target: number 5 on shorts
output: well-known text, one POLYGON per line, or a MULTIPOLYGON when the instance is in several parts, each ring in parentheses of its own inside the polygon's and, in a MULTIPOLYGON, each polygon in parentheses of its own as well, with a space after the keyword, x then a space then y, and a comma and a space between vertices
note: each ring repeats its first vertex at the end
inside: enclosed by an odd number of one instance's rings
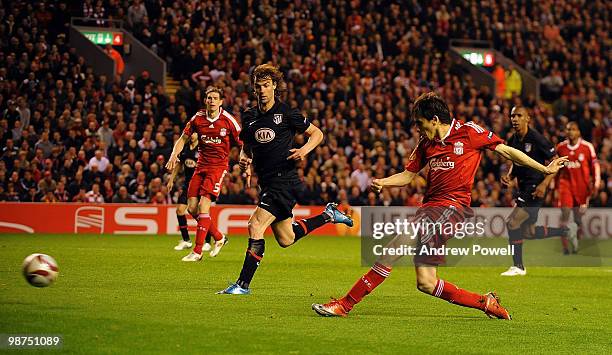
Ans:
POLYGON ((219 194, 221 189, 221 185, 225 176, 227 172, 228 171, 224 170, 222 175, 218 182, 214 185, 213 193, 216 195, 218 195, 219 194))

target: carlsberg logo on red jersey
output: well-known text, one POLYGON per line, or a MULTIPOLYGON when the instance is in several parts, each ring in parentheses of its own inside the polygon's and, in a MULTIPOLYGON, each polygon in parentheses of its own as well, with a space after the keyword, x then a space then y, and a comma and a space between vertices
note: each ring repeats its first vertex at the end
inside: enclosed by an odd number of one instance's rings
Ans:
POLYGON ((207 144, 222 144, 222 139, 218 137, 211 137, 204 135, 202 135, 201 138, 202 143, 207 144))
POLYGON ((564 166, 571 169, 580 168, 581 168, 581 163, 578 161, 568 161, 570 162, 566 162, 564 166))
POLYGON ((439 170, 447 170, 454 169, 455 165, 455 162, 451 161, 449 157, 446 157, 446 159, 440 159, 434 158, 429 161, 430 168, 434 171, 439 170))

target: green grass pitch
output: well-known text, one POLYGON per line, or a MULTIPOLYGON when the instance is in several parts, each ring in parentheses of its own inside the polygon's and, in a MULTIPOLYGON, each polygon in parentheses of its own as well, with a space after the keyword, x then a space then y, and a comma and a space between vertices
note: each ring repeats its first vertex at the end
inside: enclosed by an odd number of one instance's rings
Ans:
MULTIPOLYGON (((309 307, 314 302, 327 301, 330 296, 341 296, 367 268, 360 266, 358 238, 310 237, 287 249, 279 248, 269 237, 265 256, 252 284, 253 295, 247 296, 214 295, 238 276, 246 247, 246 238, 234 236, 218 257, 197 263, 184 263, 179 259, 187 253, 172 250, 179 237, 145 236, 0 235, 0 333, 51 333, 65 336, 62 351, 76 353, 277 353, 305 354, 326 353, 611 353, 612 346, 612 267, 558 268, 530 267, 526 277, 501 278, 502 267, 447 267, 440 270, 441 277, 463 288, 477 292, 496 290, 515 319, 511 321, 489 320, 482 312, 457 306, 416 291, 413 270, 407 267, 397 268, 386 282, 354 309, 348 319, 319 318, 309 307), (52 287, 40 289, 29 286, 20 273, 23 257, 35 252, 51 254, 59 263, 60 277, 52 287)), ((554 240, 532 242, 544 248, 559 244, 554 240)))

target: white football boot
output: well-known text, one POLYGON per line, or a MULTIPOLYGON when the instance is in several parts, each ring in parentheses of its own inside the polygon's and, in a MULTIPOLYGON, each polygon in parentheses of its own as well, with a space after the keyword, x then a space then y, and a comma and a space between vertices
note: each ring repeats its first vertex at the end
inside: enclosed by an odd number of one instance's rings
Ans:
POLYGON ((226 245, 228 242, 228 240, 226 236, 224 234, 223 237, 221 240, 215 242, 214 247, 210 252, 210 256, 212 257, 216 257, 219 253, 225 244, 226 245))
POLYGON ((573 253, 577 253, 578 249, 579 243, 577 235, 578 227, 576 223, 572 222, 567 225, 568 230, 567 237, 572 246, 573 250, 573 253))
POLYGON ((511 266, 508 270, 502 273, 501 272, 501 276, 523 276, 527 274, 526 269, 522 269, 518 267, 515 266, 511 266))
POLYGON ((202 255, 200 254, 198 254, 192 251, 191 253, 186 256, 182 258, 182 261, 188 262, 192 262, 201 261, 202 257, 202 255))
POLYGON ((191 249, 192 245, 192 243, 191 241, 187 241, 181 240, 174 248, 174 250, 180 251, 183 250, 191 249))
POLYGON ((203 246, 202 250, 205 251, 209 251, 213 248, 212 247, 210 243, 205 243, 203 246))

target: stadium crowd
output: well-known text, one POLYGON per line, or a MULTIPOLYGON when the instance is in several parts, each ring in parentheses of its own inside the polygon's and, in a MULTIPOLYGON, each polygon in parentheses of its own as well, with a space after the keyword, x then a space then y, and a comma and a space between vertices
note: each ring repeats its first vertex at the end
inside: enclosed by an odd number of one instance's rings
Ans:
MULTIPOLYGON (((280 66, 287 80, 285 99, 324 131, 326 139, 298 169, 306 185, 301 204, 321 204, 336 200, 355 205, 418 205, 423 196, 425 179, 417 179, 409 188, 384 190, 380 197, 367 189, 370 179, 400 172, 419 136, 409 118, 411 99, 426 91, 436 90, 448 101, 456 117, 477 122, 507 139, 511 133, 508 113, 513 105, 520 103, 532 109, 533 127, 554 143, 563 140, 565 122, 578 121, 584 139, 593 142, 602 166, 602 187, 591 201, 594 206, 610 206, 612 141, 609 19, 610 5, 602 1, 549 1, 461 2, 442 0, 430 5, 420 1, 244 1, 88 0, 76 7, 63 2, 3 0, 0 10, 0 147, 0 201, 136 202, 162 204, 175 202, 179 191, 167 192, 164 165, 183 126, 202 104, 203 92, 210 85, 221 86, 225 93, 224 107, 239 118, 241 110, 253 104, 249 86, 249 74, 254 66, 268 61, 280 66), (127 28, 168 62, 172 74, 182 86, 171 96, 144 71, 139 77, 111 78, 96 74, 67 42, 69 16, 123 19, 127 28), (496 48, 542 79, 545 100, 497 97, 486 87, 478 87, 448 56, 448 38, 489 39, 496 48)), ((492 153, 487 153, 478 171, 472 195, 474 206, 512 206, 512 192, 500 184, 500 177, 509 167, 492 153)), ((232 173, 227 176, 218 203, 256 203, 256 179, 248 190, 236 164, 238 149, 232 149, 232 173)), ((554 194, 548 193, 547 203, 551 205, 554 194)), ((304 144, 299 136, 296 145, 304 144)))

